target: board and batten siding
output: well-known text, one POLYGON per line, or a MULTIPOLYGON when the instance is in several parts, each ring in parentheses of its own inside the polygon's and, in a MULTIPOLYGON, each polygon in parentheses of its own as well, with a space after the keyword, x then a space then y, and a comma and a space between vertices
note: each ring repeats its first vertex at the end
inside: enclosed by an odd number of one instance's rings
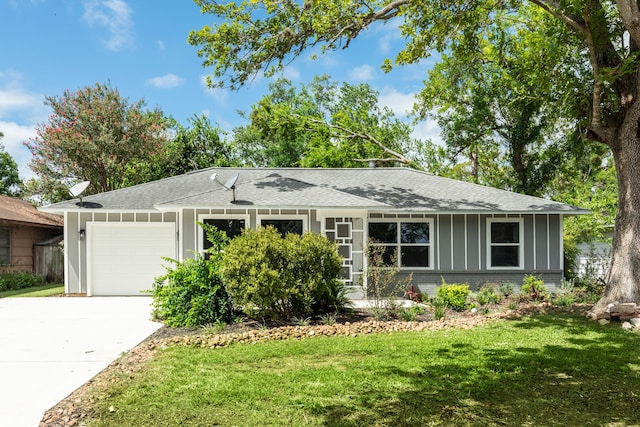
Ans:
MULTIPOLYGON (((433 220, 434 228, 430 236, 433 242, 434 260, 432 269, 402 269, 401 274, 413 274, 412 283, 431 294, 443 279, 448 283, 468 283, 473 289, 487 282, 513 282, 518 289, 525 275, 534 274, 540 277, 550 286, 559 286, 563 275, 562 240, 562 218, 558 214, 423 214, 425 215, 410 215, 413 220, 421 218, 433 220), (489 218, 509 218, 521 220, 523 225, 523 269, 488 269, 488 224, 489 218)), ((393 219, 402 221, 403 216, 388 214, 369 214, 372 220, 393 219)))

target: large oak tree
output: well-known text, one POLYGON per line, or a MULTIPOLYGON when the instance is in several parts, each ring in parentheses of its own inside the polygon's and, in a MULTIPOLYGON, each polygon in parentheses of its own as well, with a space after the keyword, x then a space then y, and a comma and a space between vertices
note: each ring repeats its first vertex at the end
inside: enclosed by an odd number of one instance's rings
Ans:
MULTIPOLYGON (((434 50, 440 52, 471 47, 485 26, 520 19, 519 9, 528 6, 540 7, 569 31, 581 42, 583 59, 591 71, 589 107, 584 113, 588 120, 588 137, 593 141, 606 144, 612 151, 616 166, 619 194, 610 274, 604 295, 591 312, 596 316, 610 301, 640 302, 640 167, 640 61, 640 10, 637 0, 530 0, 526 1, 494 0, 451 1, 447 0, 338 0, 307 0, 303 2, 288 0, 253 0, 224 3, 212 0, 195 0, 203 12, 220 18, 216 23, 190 33, 189 42, 199 47, 198 54, 203 57, 205 66, 213 67, 210 83, 238 87, 260 72, 272 75, 309 48, 317 47, 326 50, 348 47, 351 41, 367 28, 382 22, 397 20, 406 45, 393 60, 385 61, 384 68, 418 62, 434 50)), ((566 86, 566 96, 579 96, 585 92, 585 88, 566 86)), ((542 62, 532 62, 532 67, 542 66, 542 62)), ((566 82, 578 81, 566 75, 566 82)))

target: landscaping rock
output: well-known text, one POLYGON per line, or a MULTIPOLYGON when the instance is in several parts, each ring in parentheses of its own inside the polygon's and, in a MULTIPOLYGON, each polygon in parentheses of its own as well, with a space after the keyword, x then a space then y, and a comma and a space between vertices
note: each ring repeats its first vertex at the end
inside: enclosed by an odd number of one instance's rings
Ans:
POLYGON ((623 322, 622 324, 622 328, 629 331, 633 330, 633 327, 631 323, 627 322, 623 322))
POLYGON ((600 325, 605 325, 610 323, 611 322, 607 319, 599 319, 598 322, 600 325))
POLYGON ((640 330, 640 318, 636 318, 638 317, 630 319, 630 323, 632 324, 635 329, 640 330))

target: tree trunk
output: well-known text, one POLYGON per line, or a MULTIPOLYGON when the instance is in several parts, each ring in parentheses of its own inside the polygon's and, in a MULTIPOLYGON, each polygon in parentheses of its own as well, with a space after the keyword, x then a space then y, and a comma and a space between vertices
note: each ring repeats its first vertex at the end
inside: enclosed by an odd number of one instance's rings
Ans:
POLYGON ((611 266, 604 294, 595 306, 589 311, 588 315, 593 318, 601 318, 608 303, 619 302, 631 302, 640 303, 640 141, 636 133, 624 132, 624 126, 622 126, 614 144, 611 144, 616 167, 618 187, 618 208, 612 245, 612 255, 611 266))

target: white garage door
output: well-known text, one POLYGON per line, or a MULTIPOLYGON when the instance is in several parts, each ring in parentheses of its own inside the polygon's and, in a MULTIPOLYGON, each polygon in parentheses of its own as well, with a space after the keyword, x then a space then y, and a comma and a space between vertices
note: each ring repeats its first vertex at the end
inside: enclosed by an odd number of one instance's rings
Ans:
POLYGON ((160 258, 165 257, 175 258, 176 248, 176 239, 175 224, 171 223, 87 223, 87 259, 88 295, 141 295, 141 291, 151 289, 154 278, 164 274, 167 270, 162 266, 168 264, 160 258))

